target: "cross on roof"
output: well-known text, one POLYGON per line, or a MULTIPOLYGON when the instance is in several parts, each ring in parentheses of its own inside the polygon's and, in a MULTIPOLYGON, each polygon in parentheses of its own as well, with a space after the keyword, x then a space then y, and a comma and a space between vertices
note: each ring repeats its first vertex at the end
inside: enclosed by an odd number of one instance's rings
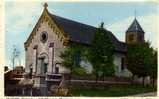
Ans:
POLYGON ((47 2, 46 4, 45 2, 43 6, 45 7, 43 8, 45 8, 49 7, 48 6, 47 2))

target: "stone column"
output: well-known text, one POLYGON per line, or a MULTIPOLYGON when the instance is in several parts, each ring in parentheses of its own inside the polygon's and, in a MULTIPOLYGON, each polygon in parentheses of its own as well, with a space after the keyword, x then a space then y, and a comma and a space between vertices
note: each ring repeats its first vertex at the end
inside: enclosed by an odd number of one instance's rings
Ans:
POLYGON ((25 90, 26 89, 22 88, 22 96, 25 96, 25 90))
POLYGON ((33 54, 32 52, 33 56, 33 74, 35 74, 37 70, 37 50, 38 46, 36 44, 33 49, 33 54))
POLYGON ((48 73, 53 73, 53 68, 54 64, 53 66, 54 56, 54 43, 52 43, 54 42, 50 43, 49 48, 49 60, 48 71, 47 69, 48 73))
POLYGON ((32 87, 30 90, 30 96, 32 96, 32 87))

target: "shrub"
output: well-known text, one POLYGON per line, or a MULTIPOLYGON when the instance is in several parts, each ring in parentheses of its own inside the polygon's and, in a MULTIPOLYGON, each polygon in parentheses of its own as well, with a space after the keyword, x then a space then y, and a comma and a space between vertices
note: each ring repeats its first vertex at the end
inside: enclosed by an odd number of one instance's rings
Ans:
POLYGON ((76 75, 81 75, 79 76, 83 75, 86 75, 87 74, 85 69, 82 67, 77 67, 73 68, 73 69, 72 73, 76 75))

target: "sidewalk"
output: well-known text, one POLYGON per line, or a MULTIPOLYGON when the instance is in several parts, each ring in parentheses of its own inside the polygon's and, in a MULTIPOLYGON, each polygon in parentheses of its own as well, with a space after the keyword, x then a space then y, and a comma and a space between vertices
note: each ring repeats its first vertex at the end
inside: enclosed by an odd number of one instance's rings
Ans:
POLYGON ((147 97, 152 96, 153 97, 157 96, 157 92, 148 92, 150 93, 146 93, 138 94, 130 96, 131 97, 147 97))

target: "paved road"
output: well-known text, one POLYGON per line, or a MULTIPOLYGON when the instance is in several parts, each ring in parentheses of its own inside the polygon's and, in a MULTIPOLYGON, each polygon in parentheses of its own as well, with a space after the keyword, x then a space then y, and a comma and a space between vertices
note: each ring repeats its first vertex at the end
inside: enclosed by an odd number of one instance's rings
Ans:
POLYGON ((157 92, 148 92, 150 93, 146 93, 140 94, 132 95, 132 97, 152 97, 150 96, 154 97, 157 96, 157 92))

